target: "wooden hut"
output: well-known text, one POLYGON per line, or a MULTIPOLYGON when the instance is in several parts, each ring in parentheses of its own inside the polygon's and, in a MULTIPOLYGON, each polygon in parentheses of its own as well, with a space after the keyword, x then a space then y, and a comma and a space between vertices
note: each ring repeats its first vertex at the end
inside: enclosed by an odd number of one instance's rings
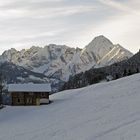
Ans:
POLYGON ((51 87, 50 84, 9 84, 8 86, 8 90, 11 95, 12 103, 12 105, 33 105, 48 104, 50 102, 49 99, 49 95, 51 91, 51 87))

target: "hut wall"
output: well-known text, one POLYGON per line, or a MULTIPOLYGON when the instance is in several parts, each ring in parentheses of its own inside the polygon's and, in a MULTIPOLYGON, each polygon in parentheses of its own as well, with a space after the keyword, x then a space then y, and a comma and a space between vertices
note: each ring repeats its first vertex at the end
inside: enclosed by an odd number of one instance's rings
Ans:
POLYGON ((33 92, 13 92, 15 93, 11 93, 12 99, 12 105, 39 105, 40 103, 39 104, 40 99, 48 99, 49 101, 49 93, 47 92, 37 92, 39 93, 33 92))

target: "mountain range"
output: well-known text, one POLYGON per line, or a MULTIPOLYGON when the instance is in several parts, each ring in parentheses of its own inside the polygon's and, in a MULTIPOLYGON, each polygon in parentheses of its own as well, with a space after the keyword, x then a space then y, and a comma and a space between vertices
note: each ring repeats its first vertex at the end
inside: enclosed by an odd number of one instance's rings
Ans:
MULTIPOLYGON (((133 56, 133 54, 118 44, 114 45, 111 41, 102 35, 97 37, 96 37, 86 46, 82 49, 78 48, 72 48, 65 45, 59 45, 51 44, 44 47, 33 46, 29 49, 24 49, 20 51, 17 51, 17 50, 13 48, 4 52, 3 53, 0 57, 1 67, 3 63, 5 65, 4 66, 8 65, 8 67, 7 71, 13 69, 14 73, 20 73, 18 76, 16 75, 8 82, 51 82, 54 84, 58 83, 57 84, 61 81, 67 81, 69 80, 69 76, 74 75, 87 70, 94 67, 95 68, 111 65, 111 64, 125 60, 133 56), (22 68, 22 73, 21 71, 22 68)), ((10 76, 11 71, 8 75, 10 76)), ((5 70, 2 71, 5 72, 5 70)))

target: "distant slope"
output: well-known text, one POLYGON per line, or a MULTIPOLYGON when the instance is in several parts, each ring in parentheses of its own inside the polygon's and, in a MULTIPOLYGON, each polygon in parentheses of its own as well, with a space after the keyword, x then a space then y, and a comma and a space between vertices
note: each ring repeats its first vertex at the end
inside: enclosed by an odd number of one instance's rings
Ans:
POLYGON ((6 81, 7 84, 12 83, 31 83, 29 82, 34 83, 51 83, 52 91, 52 92, 56 92, 59 88, 63 82, 60 82, 60 79, 56 79, 55 77, 55 79, 48 77, 42 73, 33 72, 33 71, 26 69, 24 67, 16 65, 10 62, 4 62, 0 64, 0 74, 1 72, 3 76, 6 81))
POLYGON ((5 63, 0 64, 0 74, 1 72, 3 76, 7 82, 8 83, 26 83, 30 82, 39 83, 46 83, 50 81, 46 76, 40 73, 36 73, 26 69, 24 67, 18 66, 12 63, 8 62, 3 62, 5 63))
POLYGON ((0 140, 38 140, 42 140, 46 139, 51 140, 140 140, 140 134, 139 132, 140 128, 140 96, 139 92, 140 78, 140 73, 132 76, 124 78, 111 82, 98 84, 79 89, 71 90, 62 92, 55 94, 50 97, 53 102, 52 104, 46 106, 34 107, 7 107, 1 110, 0 111, 0 140))

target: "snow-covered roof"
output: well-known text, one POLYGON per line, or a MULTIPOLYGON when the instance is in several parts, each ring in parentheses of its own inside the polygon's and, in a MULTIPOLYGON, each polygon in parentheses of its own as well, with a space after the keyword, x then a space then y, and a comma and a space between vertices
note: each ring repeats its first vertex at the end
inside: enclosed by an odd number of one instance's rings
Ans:
POLYGON ((49 84, 37 84, 29 83, 27 84, 9 84, 8 87, 8 91, 11 92, 51 92, 51 85, 49 84))

